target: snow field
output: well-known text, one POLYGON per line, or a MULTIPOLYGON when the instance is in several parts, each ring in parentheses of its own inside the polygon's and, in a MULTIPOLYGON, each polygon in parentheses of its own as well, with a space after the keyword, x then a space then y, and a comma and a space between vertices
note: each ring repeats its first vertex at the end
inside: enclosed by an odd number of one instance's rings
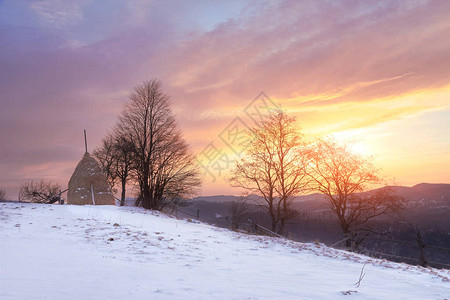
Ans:
POLYGON ((0 209, 0 299, 348 299, 450 299, 450 271, 416 267, 388 262, 329 248, 322 245, 306 244, 266 237, 241 234, 203 224, 168 217, 158 213, 130 207, 56 205, 2 203, 0 209), (359 288, 355 286, 365 261, 364 277, 359 288))

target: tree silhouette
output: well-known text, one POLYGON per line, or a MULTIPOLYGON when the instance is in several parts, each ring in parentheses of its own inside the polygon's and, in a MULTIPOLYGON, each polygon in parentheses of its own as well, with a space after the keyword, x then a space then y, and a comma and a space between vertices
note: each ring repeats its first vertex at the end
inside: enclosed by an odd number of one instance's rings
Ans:
POLYGON ((348 238, 345 245, 352 248, 358 246, 364 239, 361 232, 369 233, 373 231, 371 221, 376 217, 387 214, 398 213, 403 207, 403 198, 396 196, 389 187, 380 188, 369 193, 361 193, 383 182, 378 175, 378 171, 374 166, 371 159, 351 152, 347 146, 339 143, 332 139, 322 139, 311 145, 310 160, 308 171, 310 176, 312 189, 325 195, 329 202, 332 210, 337 217, 342 231, 348 238))
POLYGON ((118 136, 125 137, 131 143, 133 150, 133 169, 140 191, 137 203, 145 208, 160 210, 170 203, 180 199, 192 196, 200 185, 199 172, 195 158, 188 145, 183 138, 170 107, 169 98, 162 90, 160 82, 156 80, 150 80, 135 87, 131 94, 120 115, 114 131, 118 136))
POLYGON ((121 192, 121 199, 120 204, 122 207, 125 203, 126 191, 127 184, 132 177, 132 171, 134 155, 134 145, 128 140, 126 136, 120 136, 117 132, 109 135, 102 140, 101 146, 94 151, 94 155, 99 161, 107 176, 108 183, 114 192, 118 190, 114 187, 120 182, 121 192))
POLYGON ((291 208, 293 197, 304 192, 310 179, 307 175, 306 170, 308 157, 303 142, 303 138, 298 128, 295 118, 288 116, 284 111, 275 111, 267 119, 251 129, 250 141, 244 157, 237 163, 233 174, 230 178, 231 186, 242 188, 249 194, 255 194, 262 197, 263 201, 260 205, 271 218, 271 230, 279 233, 283 233, 286 223, 296 216, 296 211, 291 208))

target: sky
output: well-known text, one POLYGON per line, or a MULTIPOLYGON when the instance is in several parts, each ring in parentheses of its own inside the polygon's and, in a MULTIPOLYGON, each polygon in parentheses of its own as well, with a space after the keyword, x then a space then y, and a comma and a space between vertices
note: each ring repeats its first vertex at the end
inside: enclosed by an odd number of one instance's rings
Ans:
POLYGON ((136 85, 154 78, 159 79, 165 92, 170 95, 172 107, 186 140, 198 156, 204 175, 202 195, 240 194, 228 186, 226 178, 241 150, 235 132, 254 126, 255 117, 261 117, 265 108, 280 107, 296 119, 306 139, 331 135, 340 140, 354 142, 354 149, 366 155, 373 155, 375 164, 388 182, 409 186, 422 182, 450 184, 450 1, 289 1, 118 1, 61 1, 57 0, 27 1, 2 0, 0 6, 0 187, 6 190, 8 199, 16 199, 20 184, 26 181, 44 179, 59 183, 64 189, 84 152, 83 128, 87 130, 89 152, 93 151, 114 124, 129 94, 136 85))

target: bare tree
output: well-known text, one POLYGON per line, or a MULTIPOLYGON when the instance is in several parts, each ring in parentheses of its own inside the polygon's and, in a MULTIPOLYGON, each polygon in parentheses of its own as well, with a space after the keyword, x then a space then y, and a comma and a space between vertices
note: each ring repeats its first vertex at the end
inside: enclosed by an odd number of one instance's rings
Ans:
POLYGON ((94 150, 93 154, 97 159, 99 161, 102 168, 106 175, 108 184, 113 192, 113 193, 117 193, 117 189, 115 188, 117 180, 117 173, 115 168, 117 164, 116 160, 117 158, 115 151, 114 137, 109 134, 106 138, 102 139, 102 143, 98 148, 94 150))
POLYGON ((117 178, 120 180, 121 186, 121 200, 120 205, 124 206, 125 202, 126 192, 126 186, 129 180, 132 176, 132 172, 134 153, 134 145, 125 137, 117 136, 115 140, 116 167, 115 168, 117 178))
POLYGON ((250 142, 243 159, 237 162, 236 167, 230 180, 232 186, 245 189, 247 193, 254 194, 262 197, 263 201, 260 205, 267 213, 271 220, 271 230, 282 234, 287 221, 294 218, 297 214, 295 210, 291 209, 293 197, 304 192, 310 179, 307 175, 306 171, 308 155, 302 141, 303 139, 295 119, 282 111, 277 111, 269 116, 267 120, 259 124, 251 130, 250 142))
POLYGON ((373 229, 370 221, 379 216, 389 214, 397 213, 403 208, 403 199, 395 195, 390 188, 385 187, 366 193, 362 193, 383 182, 378 175, 378 171, 374 166, 371 159, 351 152, 346 145, 341 144, 331 139, 318 141, 312 145, 310 168, 310 173, 313 189, 325 195, 329 202, 332 210, 337 217, 342 231, 348 238, 346 242, 347 246, 352 248, 358 246, 373 229), (365 235, 361 236, 364 231, 365 235))
POLYGON ((50 182, 45 182, 43 179, 38 182, 31 181, 23 183, 20 188, 19 195, 19 201, 28 201, 36 203, 54 203, 59 195, 60 197, 61 188, 59 184, 50 182))
POLYGON ((120 183, 121 191, 121 198, 120 205, 124 206, 125 202, 127 182, 131 179, 132 171, 132 165, 134 154, 134 145, 125 137, 115 133, 109 135, 103 139, 100 147, 94 151, 94 155, 100 162, 104 171, 107 175, 107 179, 111 188, 115 193, 117 190, 116 185, 120 183))
POLYGON ((122 137, 126 137, 134 147, 133 166, 140 191, 137 203, 145 208, 161 210, 168 204, 179 199, 188 198, 195 193, 196 189, 200 185, 199 172, 195 159, 188 145, 184 140, 176 122, 175 118, 170 108, 169 97, 162 91, 160 82, 156 80, 150 80, 135 87, 123 109, 115 128, 115 133, 122 137))
POLYGON ((238 230, 240 226, 245 220, 246 214, 247 214, 249 210, 248 206, 247 199, 246 197, 241 197, 232 201, 230 209, 231 215, 231 229, 234 230, 238 230))
POLYGON ((2 188, 0 188, 0 200, 6 200, 6 191, 2 188))

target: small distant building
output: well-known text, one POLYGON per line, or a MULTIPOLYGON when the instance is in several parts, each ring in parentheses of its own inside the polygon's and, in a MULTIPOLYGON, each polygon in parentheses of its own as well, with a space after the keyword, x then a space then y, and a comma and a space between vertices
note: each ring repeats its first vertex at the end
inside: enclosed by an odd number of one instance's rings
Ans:
POLYGON ((105 175, 96 159, 86 152, 81 160, 76 167, 74 172, 69 181, 67 199, 67 204, 84 205, 88 204, 93 205, 114 205, 115 203, 114 197, 108 184, 105 175))

